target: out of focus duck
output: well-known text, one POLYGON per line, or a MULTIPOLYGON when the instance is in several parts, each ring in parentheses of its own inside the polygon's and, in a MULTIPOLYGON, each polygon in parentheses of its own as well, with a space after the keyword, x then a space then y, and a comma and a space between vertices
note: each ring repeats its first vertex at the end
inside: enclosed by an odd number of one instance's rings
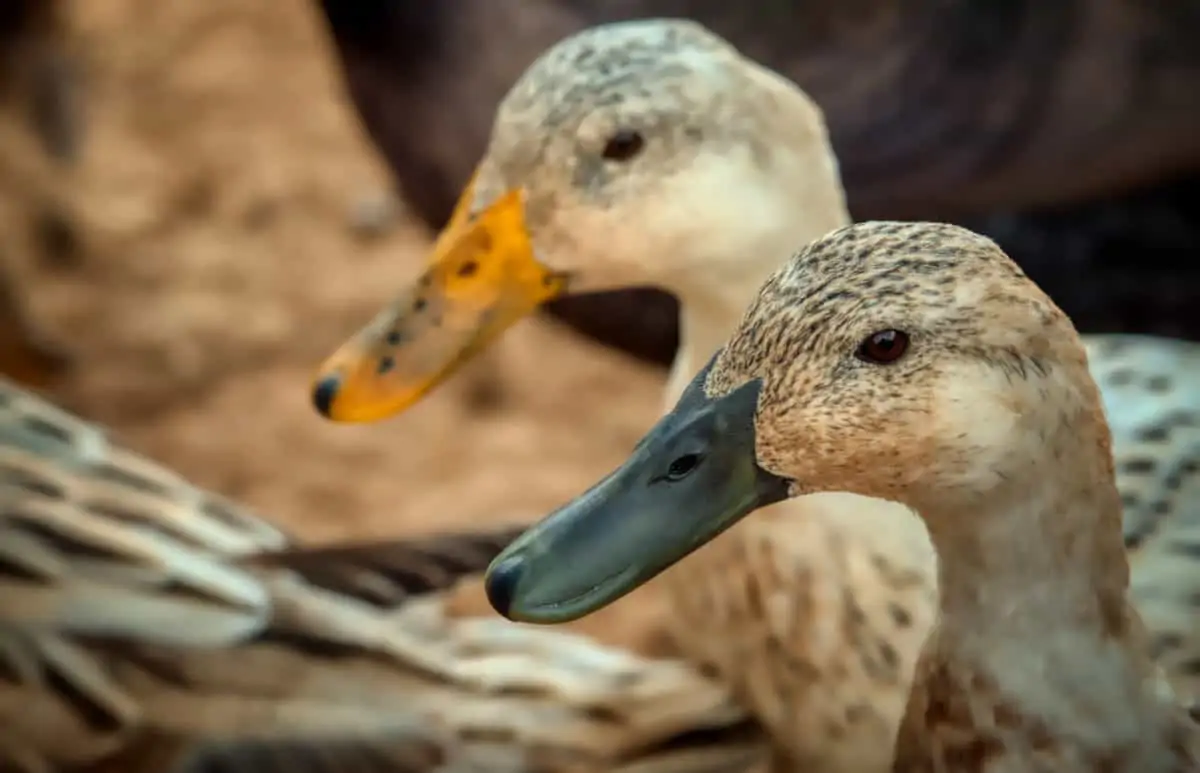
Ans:
POLYGON ((433 537, 398 543, 306 548, 246 509, 192 485, 177 475, 109 439, 100 429, 0 380, 0 772, 86 771, 230 773, 276 767, 325 773, 368 771, 395 773, 460 769, 476 763, 500 771, 623 770, 741 771, 762 752, 757 733, 721 686, 679 663, 638 659, 553 630, 517 629, 498 619, 448 619, 436 591, 485 566, 513 532, 433 537))
MULTIPOLYGON (((500 8, 482 0, 454 0, 433 4, 412 0, 321 1, 314 4, 328 25, 352 101, 412 210, 435 231, 443 228, 476 162, 487 146, 496 107, 527 66, 559 40, 604 22, 674 16, 696 19, 754 58, 798 83, 825 112, 855 218, 929 218, 959 222, 994 237, 1064 307, 1084 333, 1144 333, 1200 340, 1200 323, 1191 311, 1200 300, 1200 210, 1200 75, 1193 53, 1200 44, 1200 14, 1189 0, 1140 3, 1129 0, 1085 0, 1063 4, 922 1, 907 4, 902 14, 887 0, 848 4, 829 1, 742 7, 705 0, 526 0, 515 8, 500 8)), ((648 361, 669 365, 678 345, 678 308, 667 292, 628 288, 601 295, 579 294, 550 302, 549 311, 581 332, 648 361)))

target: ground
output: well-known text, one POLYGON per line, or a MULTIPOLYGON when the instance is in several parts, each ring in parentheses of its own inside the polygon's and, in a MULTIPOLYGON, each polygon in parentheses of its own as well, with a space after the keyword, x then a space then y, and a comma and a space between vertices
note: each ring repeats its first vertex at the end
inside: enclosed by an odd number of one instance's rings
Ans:
MULTIPOLYGON (((58 402, 113 429, 119 438, 202 484, 240 500, 305 538, 378 537, 533 519, 586 487, 617 463, 652 421, 659 406, 661 377, 539 320, 524 323, 508 335, 495 354, 407 415, 371 426, 334 425, 319 418, 309 405, 308 383, 318 362, 369 317, 419 269, 429 234, 407 221, 370 241, 348 227, 357 202, 387 195, 388 178, 346 99, 325 33, 308 0, 169 2, 158 0, 75 0, 71 17, 86 66, 87 145, 70 187, 85 234, 83 255, 74 267, 40 265, 28 255, 18 256, 20 284, 39 323, 77 357, 77 373, 49 394, 58 402)), ((642 646, 653 630, 654 599, 634 597, 586 628, 614 641, 642 646)))

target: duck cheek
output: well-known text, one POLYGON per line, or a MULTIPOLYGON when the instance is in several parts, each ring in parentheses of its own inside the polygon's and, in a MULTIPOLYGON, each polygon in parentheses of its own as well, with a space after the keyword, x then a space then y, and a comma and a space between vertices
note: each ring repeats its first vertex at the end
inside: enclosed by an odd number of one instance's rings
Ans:
POLYGON ((895 501, 912 484, 919 468, 928 471, 929 460, 937 455, 924 433, 907 432, 905 426, 886 423, 881 420, 812 429, 802 435, 794 432, 764 437, 759 450, 760 464, 766 469, 792 481, 793 496, 829 492, 842 492, 895 501), (775 449, 789 449, 786 453, 775 449))
POLYGON ((654 284, 658 279, 657 262, 658 254, 651 239, 630 237, 640 227, 636 224, 575 209, 565 209, 536 227, 536 254, 540 262, 570 276, 570 289, 573 294, 600 292, 654 284))

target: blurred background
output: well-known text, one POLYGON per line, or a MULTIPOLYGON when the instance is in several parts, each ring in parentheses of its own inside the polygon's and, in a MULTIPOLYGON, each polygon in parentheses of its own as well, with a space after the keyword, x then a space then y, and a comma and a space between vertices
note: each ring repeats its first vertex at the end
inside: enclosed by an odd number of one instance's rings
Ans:
POLYGON ((585 343, 536 321, 510 335, 484 378, 471 373, 406 417, 366 428, 332 424, 318 417, 309 401, 310 379, 318 363, 418 272, 430 233, 394 205, 388 173, 364 135, 345 93, 316 4, 302 0, 247 4, 240 0, 164 3, 153 0, 85 0, 62 5, 78 67, 80 149, 75 163, 41 162, 24 103, 7 94, 0 166, 0 252, 31 326, 70 361, 46 392, 56 401, 114 429, 121 437, 206 486, 213 487, 314 538, 378 534, 532 516, 576 493, 600 470, 617 462, 657 410, 656 375, 616 353, 585 343), (45 220, 69 218, 75 244, 64 252, 45 232, 45 220))
MULTIPOLYGON (((1198 46, 1196 3, 1179 3, 1150 20, 1173 25, 1120 83, 1095 80, 1096 96, 1132 93, 1151 107, 1111 149, 1097 144, 1076 185, 1048 194, 1030 167, 1060 181, 1073 179, 1035 153, 1014 163, 1024 176, 955 188, 917 153, 904 176, 854 151, 879 141, 847 96, 856 84, 851 56, 837 78, 821 80, 822 46, 841 32, 815 4, 796 4, 783 21, 703 2, 588 3, 447 3, 202 0, 6 0, 0 13, 0 310, 2 367, 200 484, 247 502, 269 518, 311 539, 378 536, 533 518, 579 491, 620 460, 658 412, 663 362, 675 343, 673 302, 655 293, 628 293, 557 305, 557 315, 637 355, 581 337, 546 315, 507 334, 496 351, 408 414, 376 426, 328 424, 310 408, 309 383, 316 365, 418 272, 430 239, 480 154, 495 104, 524 67, 553 41, 591 21, 642 15, 693 15, 831 102, 831 119, 856 215, 959 219, 999 238, 1061 300, 1087 333, 1117 330, 1200 337, 1199 216, 1192 196, 1200 152, 1198 46), (1155 79, 1146 103, 1136 81, 1147 71, 1155 79), (806 44, 816 57, 791 57, 806 44)), ((943 145, 954 138, 924 131, 912 110, 970 92, 959 111, 978 115, 980 94, 1020 102, 1008 86, 1035 77, 1071 37, 1071 18, 1053 17, 1029 31, 995 3, 975 3, 983 11, 942 35, 963 50, 984 57, 1011 42, 1009 74, 987 84, 964 80, 953 94, 917 93, 886 116, 897 144, 943 145)), ((1122 117, 1100 113, 1067 97, 1042 94, 1041 114, 1102 125, 1122 117)), ((1123 51, 1118 42, 1097 38, 1088 50, 1123 51)), ((990 144, 1000 169, 1009 150, 990 144)), ((964 70, 990 66, 964 55, 964 70)), ((858 3, 855 14, 888 4, 858 3)))

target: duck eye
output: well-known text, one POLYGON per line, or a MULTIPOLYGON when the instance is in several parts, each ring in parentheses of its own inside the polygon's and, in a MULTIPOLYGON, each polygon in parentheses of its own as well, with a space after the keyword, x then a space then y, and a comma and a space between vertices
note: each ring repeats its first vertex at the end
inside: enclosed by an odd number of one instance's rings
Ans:
POLYGON ((631 160, 642 151, 645 141, 641 133, 630 129, 620 129, 608 139, 602 152, 603 158, 621 162, 631 160))
POLYGON ((701 457, 697 454, 686 454, 675 459, 670 465, 665 476, 666 480, 676 481, 680 480, 692 472, 698 465, 701 457))
POLYGON ((891 329, 876 332, 867 337, 860 345, 857 351, 857 356, 864 361, 877 364, 888 364, 898 361, 907 351, 910 337, 902 331, 891 329))

